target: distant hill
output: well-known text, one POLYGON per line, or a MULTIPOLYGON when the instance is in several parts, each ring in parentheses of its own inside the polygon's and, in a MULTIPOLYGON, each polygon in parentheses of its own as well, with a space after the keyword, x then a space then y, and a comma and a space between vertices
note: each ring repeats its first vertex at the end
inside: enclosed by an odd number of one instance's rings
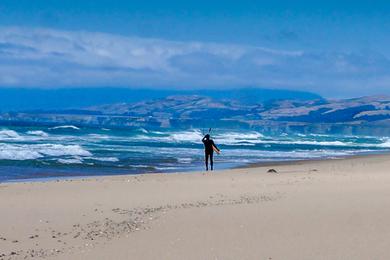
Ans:
POLYGON ((132 103, 122 103, 91 107, 86 109, 90 114, 99 113, 103 115, 123 115, 137 117, 142 117, 149 116, 156 117, 164 115, 169 118, 214 119, 239 119, 243 121, 252 119, 266 121, 291 122, 322 123, 337 123, 358 122, 367 121, 367 122, 390 119, 390 97, 386 96, 373 96, 350 99, 332 100, 326 100, 321 98, 312 100, 284 99, 278 99, 270 100, 254 103, 241 103, 239 98, 222 99, 220 100, 207 97, 193 95, 191 96, 172 96, 161 99, 157 99, 132 103))
POLYGON ((245 104, 249 103, 253 104, 270 100, 281 99, 285 99, 308 100, 321 98, 320 96, 309 92, 251 88, 247 88, 227 90, 194 90, 188 91, 184 90, 154 89, 105 88, 74 88, 52 89, 28 89, 0 88, 0 111, 5 112, 11 111, 34 110, 51 110, 55 109, 57 110, 83 107, 117 103, 131 103, 153 99, 164 98, 175 95, 197 95, 210 97, 217 100, 226 99, 235 99, 245 104))
POLYGON ((368 135, 390 135, 390 96, 376 96, 337 100, 326 100, 320 97, 313 99, 274 99, 256 102, 243 103, 240 97, 223 98, 219 99, 196 95, 177 95, 128 103, 120 103, 92 106, 75 109, 51 110, 39 110, 24 112, 0 113, 0 119, 2 123, 17 124, 71 124, 79 126, 124 128, 141 127, 149 129, 154 128, 172 128, 211 127, 256 129, 267 132, 283 133, 288 132, 361 134, 368 135))

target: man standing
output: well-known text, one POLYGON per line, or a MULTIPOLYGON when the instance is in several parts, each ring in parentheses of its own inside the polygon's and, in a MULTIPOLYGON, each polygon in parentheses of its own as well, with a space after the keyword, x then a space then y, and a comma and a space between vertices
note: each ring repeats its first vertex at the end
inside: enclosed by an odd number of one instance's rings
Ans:
POLYGON ((212 139, 210 139, 210 135, 208 134, 207 134, 203 137, 202 141, 204 145, 205 149, 205 159, 206 171, 208 171, 208 162, 210 158, 210 160, 211 172, 213 169, 213 155, 214 149, 219 155, 220 151, 218 148, 217 148, 212 139))

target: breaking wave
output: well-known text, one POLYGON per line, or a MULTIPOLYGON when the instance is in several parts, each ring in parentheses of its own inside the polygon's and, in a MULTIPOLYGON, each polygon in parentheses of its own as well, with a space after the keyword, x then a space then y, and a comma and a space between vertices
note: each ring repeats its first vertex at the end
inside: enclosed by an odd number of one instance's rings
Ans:
POLYGON ((146 134, 149 133, 146 129, 142 128, 140 128, 139 131, 141 131, 141 132, 146 134))
MULTIPOLYGON (((199 144, 204 136, 200 130, 192 130, 190 131, 183 131, 175 133, 169 132, 165 133, 161 132, 151 132, 154 134, 158 134, 158 136, 145 135, 138 135, 133 138, 138 140, 160 142, 165 142, 188 143, 199 144)), ((224 144, 231 145, 249 143, 260 143, 264 141, 260 140, 265 136, 257 132, 250 132, 245 134, 237 132, 228 132, 230 133, 212 135, 212 138, 215 138, 219 142, 224 144)))
POLYGON ((88 138, 89 137, 95 140, 106 140, 110 138, 111 137, 107 135, 95 134, 88 134, 88 138))
POLYGON ((83 162, 82 158, 78 157, 74 157, 74 158, 63 159, 59 159, 56 161, 62 164, 82 164, 83 162))
POLYGON ((264 141, 261 139, 265 137, 261 133, 255 132, 244 133, 234 132, 230 132, 225 134, 217 135, 215 137, 218 141, 218 142, 229 145, 253 145, 257 143, 261 143, 264 141))
POLYGON ((3 160, 32 160, 37 159, 43 157, 43 155, 37 151, 35 151, 32 149, 26 149, 25 147, 15 146, 0 144, 0 159, 3 160))
POLYGON ((287 144, 294 145, 294 144, 299 145, 304 145, 323 146, 351 146, 355 145, 352 143, 348 143, 340 141, 314 141, 302 140, 299 140, 295 141, 277 141, 273 143, 283 144, 287 144))
MULTIPOLYGON (((382 140, 375 138, 371 140, 361 140, 357 142, 358 138, 353 139, 333 137, 329 135, 318 135, 318 137, 329 137, 324 140, 317 138, 313 135, 302 135, 304 134, 293 136, 281 135, 278 137, 265 136, 259 132, 253 131, 248 132, 233 132, 219 133, 212 136, 216 143, 231 146, 248 146, 263 145, 263 147, 269 147, 272 145, 298 146, 339 147, 345 147, 390 148, 390 139, 382 140), (311 136, 314 138, 307 138, 311 136)), ((129 137, 125 140, 130 140, 138 142, 169 143, 180 143, 201 144, 201 140, 204 136, 200 130, 191 130, 189 131, 183 131, 175 133, 171 132, 158 132, 157 136, 155 131, 148 134, 139 134, 132 137, 129 137)))
POLYGON ((187 164, 191 163, 193 160, 192 158, 179 158, 177 159, 178 163, 182 163, 187 164))
POLYGON ((35 130, 37 131, 27 131, 27 134, 37 136, 43 137, 47 137, 49 136, 46 132, 39 130, 35 130))
POLYGON ((61 125, 63 126, 59 126, 48 128, 52 130, 61 129, 70 129, 75 130, 79 130, 81 129, 77 127, 72 125, 61 125))
POLYGON ((118 162, 119 160, 118 158, 114 157, 85 157, 85 159, 96 160, 94 161, 110 162, 118 162))
POLYGON ((385 148, 390 148, 390 139, 388 138, 384 139, 382 139, 383 142, 382 143, 377 145, 378 147, 385 148))
POLYGON ((170 134, 169 138, 174 141, 179 142, 195 142, 199 143, 203 137, 203 136, 200 130, 195 130, 191 131, 185 131, 177 133, 170 134))
POLYGON ((47 156, 51 157, 70 156, 93 156, 90 152, 84 149, 79 145, 72 145, 50 144, 6 144, 0 143, 0 159, 5 160, 29 160, 41 158, 47 156))
POLYGON ((2 129, 4 130, 0 130, 0 140, 7 139, 17 139, 21 137, 16 131, 12 130, 2 129))
MULTIPOLYGON (((242 157, 250 159, 263 159, 265 158, 282 160, 280 159, 306 159, 317 158, 338 157, 343 156, 352 155, 356 153, 356 151, 346 150, 340 150, 340 151, 320 149, 318 150, 306 150, 284 151, 276 151, 258 150, 254 150, 237 149, 233 150, 228 150, 224 151, 227 156, 238 157, 242 157)), ((371 150, 362 150, 359 152, 368 152, 371 150)))

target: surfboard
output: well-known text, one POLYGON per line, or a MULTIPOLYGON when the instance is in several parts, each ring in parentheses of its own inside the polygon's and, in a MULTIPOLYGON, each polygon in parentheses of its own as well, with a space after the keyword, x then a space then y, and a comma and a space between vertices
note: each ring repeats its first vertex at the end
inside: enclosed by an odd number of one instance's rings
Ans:
POLYGON ((220 151, 213 145, 212 147, 214 151, 218 154, 220 154, 220 151))

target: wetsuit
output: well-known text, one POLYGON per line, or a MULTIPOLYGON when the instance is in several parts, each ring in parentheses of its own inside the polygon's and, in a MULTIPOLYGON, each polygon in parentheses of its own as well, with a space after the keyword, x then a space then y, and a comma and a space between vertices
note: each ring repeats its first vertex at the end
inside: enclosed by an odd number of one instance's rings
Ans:
POLYGON ((206 135, 202 140, 203 143, 205 148, 205 160, 206 170, 208 170, 208 162, 210 157, 210 162, 211 170, 213 170, 213 155, 214 149, 213 151, 213 146, 218 150, 219 150, 212 139, 209 139, 208 135, 206 135))

